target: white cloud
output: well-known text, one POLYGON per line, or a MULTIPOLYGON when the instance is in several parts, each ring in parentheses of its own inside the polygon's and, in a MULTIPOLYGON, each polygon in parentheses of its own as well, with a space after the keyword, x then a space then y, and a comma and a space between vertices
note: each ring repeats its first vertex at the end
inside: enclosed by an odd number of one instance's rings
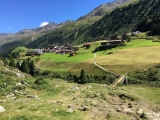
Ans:
POLYGON ((9 26, 9 30, 12 30, 11 26, 10 28, 9 26))
POLYGON ((40 28, 41 27, 45 26, 50 23, 47 22, 43 22, 40 24, 40 28))

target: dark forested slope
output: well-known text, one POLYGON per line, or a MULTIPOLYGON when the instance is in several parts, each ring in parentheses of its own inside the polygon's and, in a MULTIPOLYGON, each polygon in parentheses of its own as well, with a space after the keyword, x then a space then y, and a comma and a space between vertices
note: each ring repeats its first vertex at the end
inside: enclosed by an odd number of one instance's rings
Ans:
POLYGON ((141 0, 138 2, 122 8, 118 8, 115 10, 110 13, 112 14, 109 14, 105 15, 102 19, 98 21, 94 24, 92 25, 88 28, 88 32, 84 35, 87 37, 95 38, 100 37, 104 37, 110 34, 121 34, 130 31, 138 30, 143 31, 150 31, 152 28, 154 24, 159 24, 160 6, 160 0, 141 0))

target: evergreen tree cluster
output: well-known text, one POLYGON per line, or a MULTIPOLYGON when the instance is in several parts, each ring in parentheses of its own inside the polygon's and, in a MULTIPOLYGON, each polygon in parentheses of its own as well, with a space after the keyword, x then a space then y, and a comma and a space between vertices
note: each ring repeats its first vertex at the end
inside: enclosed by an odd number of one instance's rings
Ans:
POLYGON ((35 72, 35 67, 34 62, 32 59, 31 61, 29 57, 27 60, 23 60, 23 61, 21 64, 18 60, 16 63, 13 57, 10 57, 9 62, 9 66, 18 68, 19 70, 25 73, 30 74, 33 76, 34 76, 35 72))
MULTIPOLYGON (((129 5, 122 8, 118 8, 110 13, 111 14, 106 14, 102 19, 98 21, 94 24, 90 26, 89 30, 86 34, 86 38, 88 36, 92 36, 92 38, 104 37, 110 34, 123 34, 123 33, 137 30, 142 32, 151 31, 152 29, 158 32, 158 28, 157 31, 155 28, 160 27, 156 26, 160 23, 159 17, 160 13, 160 0, 140 0, 139 2, 132 4, 129 5), (155 26, 157 27, 153 28, 155 24, 155 26)), ((153 35, 155 35, 154 33, 153 35)))
POLYGON ((2 56, 0 56, 0 60, 3 60, 1 61, 5 64, 3 65, 8 65, 8 61, 2 56))

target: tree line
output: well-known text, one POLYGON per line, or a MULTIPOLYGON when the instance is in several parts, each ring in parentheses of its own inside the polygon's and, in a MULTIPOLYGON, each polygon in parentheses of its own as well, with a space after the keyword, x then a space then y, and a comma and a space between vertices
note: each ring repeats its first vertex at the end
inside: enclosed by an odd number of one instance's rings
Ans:
POLYGON ((6 65, 7 67, 7 65, 11 67, 16 68, 23 72, 31 75, 34 76, 36 72, 35 67, 34 61, 29 58, 25 60, 21 61, 23 62, 15 61, 15 60, 11 55, 8 60, 5 58, 1 56, 0 58, 3 62, 5 66, 6 65))

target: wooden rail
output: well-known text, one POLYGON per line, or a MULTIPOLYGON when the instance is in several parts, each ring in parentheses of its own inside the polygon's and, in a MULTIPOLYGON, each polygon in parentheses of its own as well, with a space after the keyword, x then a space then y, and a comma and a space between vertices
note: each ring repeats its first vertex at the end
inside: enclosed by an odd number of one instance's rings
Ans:
POLYGON ((125 80, 127 80, 126 77, 127 77, 127 73, 126 75, 122 75, 117 79, 109 86, 114 87, 118 84, 121 83, 125 80))

